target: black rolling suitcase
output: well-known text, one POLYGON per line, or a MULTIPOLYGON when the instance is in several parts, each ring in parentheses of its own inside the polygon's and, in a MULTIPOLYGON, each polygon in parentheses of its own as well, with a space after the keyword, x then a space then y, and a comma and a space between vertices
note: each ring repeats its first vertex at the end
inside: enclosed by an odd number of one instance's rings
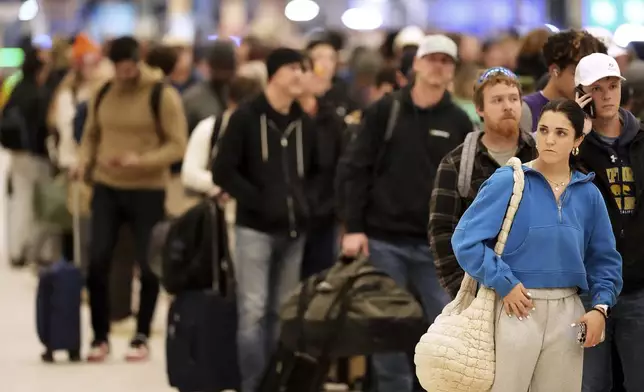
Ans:
POLYGON ((53 362, 53 352, 59 350, 65 350, 69 352, 69 360, 74 361, 80 360, 81 335, 81 320, 80 316, 81 296, 83 285, 83 279, 80 270, 66 260, 62 260, 55 263, 42 272, 40 276, 37 293, 37 329, 39 338, 46 350, 42 357, 44 362, 53 362))
POLYGON ((227 234, 223 214, 212 201, 206 201, 191 209, 183 216, 174 221, 169 231, 163 256, 164 274, 171 275, 162 280, 166 288, 171 287, 177 290, 170 290, 176 296, 168 313, 166 347, 166 365, 170 385, 183 392, 236 390, 240 389, 240 378, 237 356, 237 309, 235 285, 233 269, 229 254, 227 234), (195 231, 201 235, 197 247, 187 246, 186 238, 175 233, 191 231, 189 227, 184 227, 184 222, 191 226, 198 226, 195 231), (211 287, 207 289, 181 288, 181 284, 173 285, 168 281, 174 279, 186 282, 191 281, 193 285, 211 287), (208 274, 201 268, 205 266, 211 271, 211 278, 206 285, 203 278, 208 274), (173 273, 169 273, 167 264, 173 264, 173 273), (191 275, 182 280, 177 275, 191 275), (194 255, 191 251, 183 252, 187 249, 194 249, 194 255), (198 267, 190 263, 197 261, 198 267))
MULTIPOLYGON (((41 357, 44 362, 53 362, 53 351, 64 350, 68 351, 70 361, 80 361, 81 335, 81 300, 84 281, 81 270, 72 262, 63 259, 46 268, 40 273, 36 301, 36 319, 37 331, 40 341, 45 347, 45 351, 41 357)), ((73 224, 76 238, 79 227, 79 210, 74 207, 73 216, 73 224)), ((79 246, 76 239, 74 242, 76 262, 79 258, 78 253, 79 246)), ((78 206, 78 193, 74 191, 73 194, 75 207, 78 206)))
POLYGON ((235 390, 239 389, 240 379, 236 353, 237 310, 234 302, 227 302, 213 294, 201 291, 192 291, 179 294, 174 300, 169 310, 166 346, 166 365, 170 385, 184 392, 235 390))

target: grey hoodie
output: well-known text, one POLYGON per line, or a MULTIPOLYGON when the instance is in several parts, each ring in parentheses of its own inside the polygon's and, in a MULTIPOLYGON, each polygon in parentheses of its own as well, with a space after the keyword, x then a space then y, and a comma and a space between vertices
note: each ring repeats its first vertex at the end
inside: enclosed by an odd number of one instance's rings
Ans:
POLYGON ((616 154, 625 166, 626 165, 630 164, 627 148, 640 130, 640 121, 630 112, 621 108, 619 110, 620 118, 622 125, 622 130, 620 135, 616 140, 612 140, 599 134, 593 130, 588 136, 591 137, 606 151, 611 154, 616 154))

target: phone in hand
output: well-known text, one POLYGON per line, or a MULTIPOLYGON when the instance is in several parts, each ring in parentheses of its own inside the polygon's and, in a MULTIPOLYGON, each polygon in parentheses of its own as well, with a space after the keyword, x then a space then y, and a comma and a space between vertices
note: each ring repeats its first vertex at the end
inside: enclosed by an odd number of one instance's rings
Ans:
MULTIPOLYGON (((587 105, 583 107, 584 112, 591 118, 595 118, 595 115, 596 111, 594 103, 592 99, 591 100, 587 105)), ((578 85, 575 90, 578 94, 579 98, 587 94, 583 89, 581 85, 578 85)))
POLYGON ((573 326, 575 326, 579 328, 579 330, 577 336, 577 342, 581 345, 583 346, 585 344, 587 336, 587 328, 586 324, 582 322, 582 323, 577 324, 573 324, 573 326))

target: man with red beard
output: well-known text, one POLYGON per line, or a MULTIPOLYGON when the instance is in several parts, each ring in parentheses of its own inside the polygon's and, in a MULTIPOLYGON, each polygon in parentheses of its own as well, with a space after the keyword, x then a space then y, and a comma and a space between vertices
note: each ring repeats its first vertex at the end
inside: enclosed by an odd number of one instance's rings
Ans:
POLYGON ((522 106, 520 85, 516 75, 503 67, 493 67, 484 72, 475 86, 474 101, 478 113, 483 119, 483 131, 470 133, 464 143, 445 156, 438 169, 430 203, 429 232, 429 239, 439 280, 453 298, 457 295, 464 273, 457 261, 452 250, 451 239, 458 222, 464 212, 473 201, 482 183, 486 180, 501 166, 505 165, 510 158, 516 156, 523 162, 532 161, 536 156, 536 149, 534 140, 528 130, 520 130, 519 125, 522 106))

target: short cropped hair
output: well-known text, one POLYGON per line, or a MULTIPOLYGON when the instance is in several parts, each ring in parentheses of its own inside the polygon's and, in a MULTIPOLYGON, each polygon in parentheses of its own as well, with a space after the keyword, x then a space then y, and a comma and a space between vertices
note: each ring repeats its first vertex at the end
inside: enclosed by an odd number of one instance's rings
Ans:
POLYGON ((133 61, 138 62, 141 58, 141 50, 139 42, 134 38, 130 36, 125 36, 114 39, 111 43, 108 52, 108 58, 114 63, 118 63, 124 61, 133 61))

